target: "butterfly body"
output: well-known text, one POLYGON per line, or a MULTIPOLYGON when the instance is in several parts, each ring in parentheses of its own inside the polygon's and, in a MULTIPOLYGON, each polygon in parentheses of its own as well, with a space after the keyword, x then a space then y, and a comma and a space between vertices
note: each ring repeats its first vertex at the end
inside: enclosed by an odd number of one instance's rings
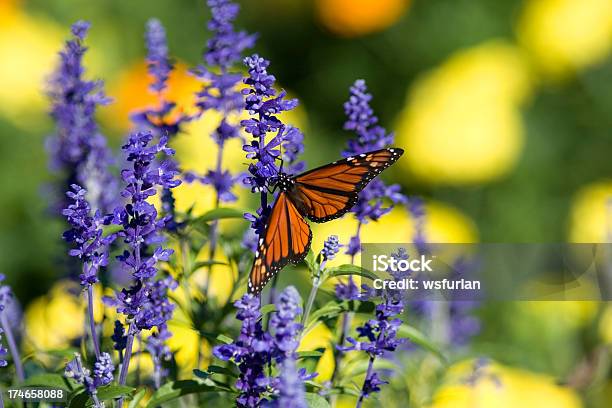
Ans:
POLYGON ((280 172, 275 181, 275 188, 280 189, 264 229, 265 233, 260 238, 249 280, 248 289, 250 293, 259 293, 270 279, 289 263, 297 264, 303 260, 309 251, 312 239, 312 233, 305 218, 318 223, 326 222, 344 216, 357 202, 359 193, 371 180, 396 161, 404 151, 398 148, 388 148, 349 157, 294 176, 280 172))

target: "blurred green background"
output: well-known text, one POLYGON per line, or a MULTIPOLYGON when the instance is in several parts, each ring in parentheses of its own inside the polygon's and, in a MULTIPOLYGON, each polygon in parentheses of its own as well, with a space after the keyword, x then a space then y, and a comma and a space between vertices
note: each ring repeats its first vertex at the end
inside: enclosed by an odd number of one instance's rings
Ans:
MULTIPOLYGON (((612 1, 603 0, 259 0, 240 2, 243 8, 237 25, 260 36, 255 50, 272 61, 270 70, 291 95, 299 98, 301 109, 293 119, 306 133, 306 162, 311 166, 336 159, 350 134, 341 129, 344 118, 342 105, 355 78, 365 78, 374 97, 372 104, 383 126, 396 132, 397 145, 405 148, 407 153, 390 177, 404 186, 406 192, 427 198, 429 240, 443 242, 609 242, 612 233, 612 1)), ((96 2, 81 0, 0 0, 0 208, 0 267, 23 305, 48 291, 61 272, 64 247, 60 240, 63 223, 47 211, 45 184, 53 180, 47 169, 44 140, 53 130, 44 93, 44 81, 55 65, 56 55, 75 20, 85 19, 93 22, 86 61, 88 77, 104 79, 115 104, 100 111, 100 126, 114 148, 119 146, 129 128, 127 120, 130 111, 150 103, 143 62, 143 31, 146 20, 157 16, 167 28, 170 50, 180 64, 171 91, 180 102, 189 105, 195 85, 184 70, 199 63, 208 36, 206 25, 209 15, 201 0, 108 0, 96 2)), ((566 374, 592 344, 612 337, 609 328, 599 329, 599 306, 567 305, 571 319, 555 327, 550 338, 533 345, 534 316, 521 316, 523 306, 492 305, 482 311, 485 322, 481 350, 495 350, 495 341, 505 335, 514 336, 516 349, 531 349, 536 359, 521 357, 529 367, 560 375, 566 374), (572 341, 560 357, 558 346, 567 344, 572 341)), ((177 142, 178 156, 185 168, 207 167, 206 142, 194 140, 206 126, 191 128, 191 137, 177 142)), ((353 228, 340 223, 318 227, 323 231, 350 235, 353 228)), ((385 226, 372 226, 366 237, 385 239, 385 226)), ((184 206, 191 205, 201 192, 184 190, 184 206)), ((393 222, 409 236, 406 216, 398 215, 393 222)), ((229 160, 239 168, 242 154, 238 147, 229 160)), ((558 315, 561 309, 551 308, 542 316, 558 315)))

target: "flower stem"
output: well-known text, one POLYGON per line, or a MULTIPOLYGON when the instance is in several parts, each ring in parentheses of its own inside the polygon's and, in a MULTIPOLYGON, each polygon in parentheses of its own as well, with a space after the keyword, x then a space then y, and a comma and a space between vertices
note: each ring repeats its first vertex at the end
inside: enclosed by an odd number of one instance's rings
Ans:
POLYGON ((301 322, 302 326, 305 326, 307 322, 310 313, 318 290, 320 285, 320 277, 314 277, 312 287, 303 313, 301 322))
POLYGON ((15 367, 17 378, 20 382, 24 382, 25 376, 23 366, 20 358, 19 351, 16 344, 10 325, 6 316, 6 313, 0 312, 0 322, 3 329, 4 333, 15 367))
MULTIPOLYGON (((219 224, 218 220, 214 220, 211 225, 209 244, 209 260, 213 261, 215 256, 219 230, 219 224)), ((205 278, 204 285, 204 293, 207 300, 209 295, 209 285, 212 277, 213 265, 212 263, 208 268, 207 274, 205 278)), ((222 163, 223 145, 218 147, 216 169, 218 175, 221 171, 222 167, 222 163)), ((220 200, 219 192, 215 190, 215 209, 219 208, 220 200)))
MULTIPOLYGON (((120 375, 118 385, 125 385, 127 378, 128 370, 131 358, 134 339, 135 323, 131 321, 128 331, 124 359, 123 363, 121 367, 120 375)), ((117 407, 122 408, 123 404, 123 397, 118 400, 117 407)))
MULTIPOLYGON (((350 327, 351 322, 352 318, 352 314, 347 312, 342 315, 342 323, 340 337, 338 343, 339 346, 343 346, 350 327)), ((337 350, 334 361, 334 369, 331 380, 332 385, 336 383, 339 372, 339 368, 344 352, 340 350, 337 350)))
POLYGON ((360 395, 360 396, 356 405, 356 408, 361 408, 364 398, 365 398, 364 391, 366 384, 369 378, 372 374, 373 366, 375 358, 375 357, 376 356, 372 355, 370 357, 368 366, 366 374, 360 395))
POLYGON ((99 339, 97 335, 94 316, 94 311, 93 296, 94 298, 93 289, 93 285, 89 285, 87 289, 88 307, 88 315, 90 326, 90 333, 93 344, 96 357, 98 360, 100 357, 100 352, 99 339))

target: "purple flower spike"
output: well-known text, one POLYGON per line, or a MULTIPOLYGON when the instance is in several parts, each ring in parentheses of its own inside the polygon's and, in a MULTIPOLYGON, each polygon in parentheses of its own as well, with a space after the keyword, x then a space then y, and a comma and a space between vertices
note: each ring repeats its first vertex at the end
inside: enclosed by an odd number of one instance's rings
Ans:
MULTIPOLYGON (((394 142, 394 135, 378 125, 378 119, 375 115, 370 105, 372 95, 368 93, 366 85, 364 80, 357 80, 350 89, 349 99, 344 105, 347 120, 344 125, 344 129, 354 131, 357 137, 348 141, 347 149, 342 152, 344 157, 353 156, 387 147, 394 142)), ((376 221, 392 210, 393 205, 406 203, 406 197, 400 193, 400 185, 386 186, 380 179, 375 179, 367 185, 365 189, 360 193, 358 203, 351 209, 360 225, 372 221, 376 221), (392 206, 386 206, 384 202, 388 198, 391 202, 392 206)), ((349 243, 346 253, 354 257, 360 250, 359 230, 349 243)))
MULTIPOLYGON (((46 147, 50 155, 50 167, 66 181, 57 188, 62 192, 67 191, 72 184, 82 185, 87 191, 87 198, 94 212, 100 210, 104 213, 111 211, 116 202, 118 182, 108 169, 114 161, 106 143, 106 139, 99 131, 95 118, 97 107, 111 103, 104 93, 102 81, 89 81, 83 78, 85 70, 82 64, 83 57, 87 49, 82 43, 85 39, 90 26, 89 22, 79 21, 72 26, 73 38, 65 43, 65 47, 60 53, 60 62, 49 83, 48 95, 52 103, 51 115, 56 125, 56 132, 47 139, 46 147)), ((63 201, 58 204, 59 210, 68 206, 63 201)))
POLYGON ((277 349, 277 360, 281 361, 288 357, 295 358, 295 352, 299 344, 299 337, 303 326, 299 323, 295 321, 302 312, 301 304, 302 300, 298 292, 295 287, 290 286, 282 291, 275 303, 277 310, 270 319, 270 328, 274 335, 274 339, 277 349))
POLYGON ((236 401, 237 407, 260 407, 263 398, 262 394, 268 391, 272 381, 266 374, 266 367, 271 362, 274 351, 274 341, 268 333, 264 332, 261 323, 260 303, 259 298, 250 294, 247 294, 233 304, 238 308, 237 319, 243 322, 239 337, 234 343, 218 346, 213 349, 213 354, 218 358, 225 361, 233 361, 238 367, 240 374, 235 384, 240 393, 236 401))
POLYGON ((150 89, 154 92, 162 92, 167 86, 167 81, 173 68, 173 64, 168 55, 168 49, 166 37, 166 32, 160 21, 156 19, 152 19, 147 22, 145 38, 148 52, 147 59, 149 74, 154 78, 154 82, 150 85, 150 89))
POLYGON ((67 196, 71 201, 70 205, 62 212, 71 227, 72 228, 63 233, 64 239, 73 245, 73 249, 69 250, 69 254, 82 260, 83 264, 82 272, 80 278, 82 286, 87 287, 98 282, 98 272, 101 267, 107 266, 109 246, 115 238, 113 234, 103 237, 103 223, 104 219, 99 210, 92 214, 89 204, 86 199, 87 191, 77 185, 71 185, 71 191, 67 192, 67 196))

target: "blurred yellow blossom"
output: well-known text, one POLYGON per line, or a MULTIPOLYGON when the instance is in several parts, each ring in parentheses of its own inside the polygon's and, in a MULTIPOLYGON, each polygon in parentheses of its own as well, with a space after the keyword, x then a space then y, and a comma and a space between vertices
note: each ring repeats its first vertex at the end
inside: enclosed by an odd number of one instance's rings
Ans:
POLYGON ((480 378, 476 378, 476 384, 467 384, 466 380, 470 377, 474 365, 474 361, 465 361, 456 364, 450 368, 444 383, 434 396, 433 401, 429 408, 537 408, 580 408, 582 404, 578 396, 573 390, 557 385, 554 378, 544 375, 507 367, 495 363, 491 363, 485 367, 480 378))
MULTIPOLYGON (((425 205, 425 216, 424 235, 427 242, 440 243, 469 243, 478 241, 478 233, 474 222, 454 207, 444 203, 429 200, 425 205)), ((401 206, 397 206, 389 213, 376 222, 369 222, 361 227, 361 243, 383 243, 412 242, 415 233, 413 220, 407 210, 401 206)), ((348 215, 340 219, 327 223, 310 225, 313 231, 313 251, 317 252, 321 250, 324 240, 330 235, 338 235, 340 241, 343 245, 347 244, 351 236, 355 234, 358 222, 348 215)), ((350 257, 341 251, 332 262, 338 265, 350 262, 350 257)), ((359 263, 359 257, 355 262, 359 263)))
POLYGON ((399 116, 397 126, 397 139, 400 146, 406 148, 405 157, 398 162, 409 174, 429 183, 463 184, 485 182, 502 176, 513 168, 519 157, 523 146, 524 128, 519 108, 531 92, 531 81, 526 61, 519 48, 499 41, 493 41, 456 53, 440 66, 417 81, 410 92, 406 106, 399 116))
POLYGON ((11 1, 0 6, 0 53, 5 57, 0 65, 0 113, 13 121, 18 125, 24 125, 30 127, 37 122, 32 120, 32 114, 45 115, 45 105, 46 101, 44 96, 45 82, 57 60, 57 53, 61 45, 64 32, 51 22, 39 17, 30 16, 13 6, 11 1), (19 120, 27 115, 29 120, 19 120))
MULTIPOLYGON (((24 314, 25 330, 25 337, 24 341, 27 349, 34 350, 49 350, 67 347, 71 341, 83 335, 85 322, 85 302, 74 294, 80 293, 80 286, 74 282, 60 281, 53 286, 46 295, 33 300, 28 306, 24 314)), ((101 310, 101 306, 96 309, 101 310)))
POLYGON ((580 189, 575 195, 570 212, 569 241, 574 242, 592 243, 597 242, 612 242, 612 180, 604 180, 602 181, 594 182, 580 189))
POLYGON ((536 301, 520 302, 517 306, 522 313, 526 313, 525 319, 535 318, 538 322, 538 327, 542 333, 546 330, 556 331, 558 329, 576 330, 587 326, 595 318, 598 308, 598 302, 592 301, 564 301, 536 301))
POLYGON ((320 22, 330 31, 340 36, 351 37, 359 36, 374 32, 383 30, 397 22, 409 6, 411 2, 410 0, 316 0, 315 5, 317 15, 320 22))
POLYGON ((320 383, 331 380, 334 369, 334 356, 332 348, 333 346, 333 336, 328 327, 321 323, 305 334, 301 340, 298 351, 312 351, 318 348, 323 348, 325 349, 319 361, 315 370, 319 375, 314 379, 320 383))
POLYGON ((521 45, 530 53, 536 65, 543 73, 555 78, 563 77, 570 73, 601 61, 609 53, 612 46, 612 2, 608 0, 531 0, 526 2, 525 7, 518 21, 517 32, 521 45))

